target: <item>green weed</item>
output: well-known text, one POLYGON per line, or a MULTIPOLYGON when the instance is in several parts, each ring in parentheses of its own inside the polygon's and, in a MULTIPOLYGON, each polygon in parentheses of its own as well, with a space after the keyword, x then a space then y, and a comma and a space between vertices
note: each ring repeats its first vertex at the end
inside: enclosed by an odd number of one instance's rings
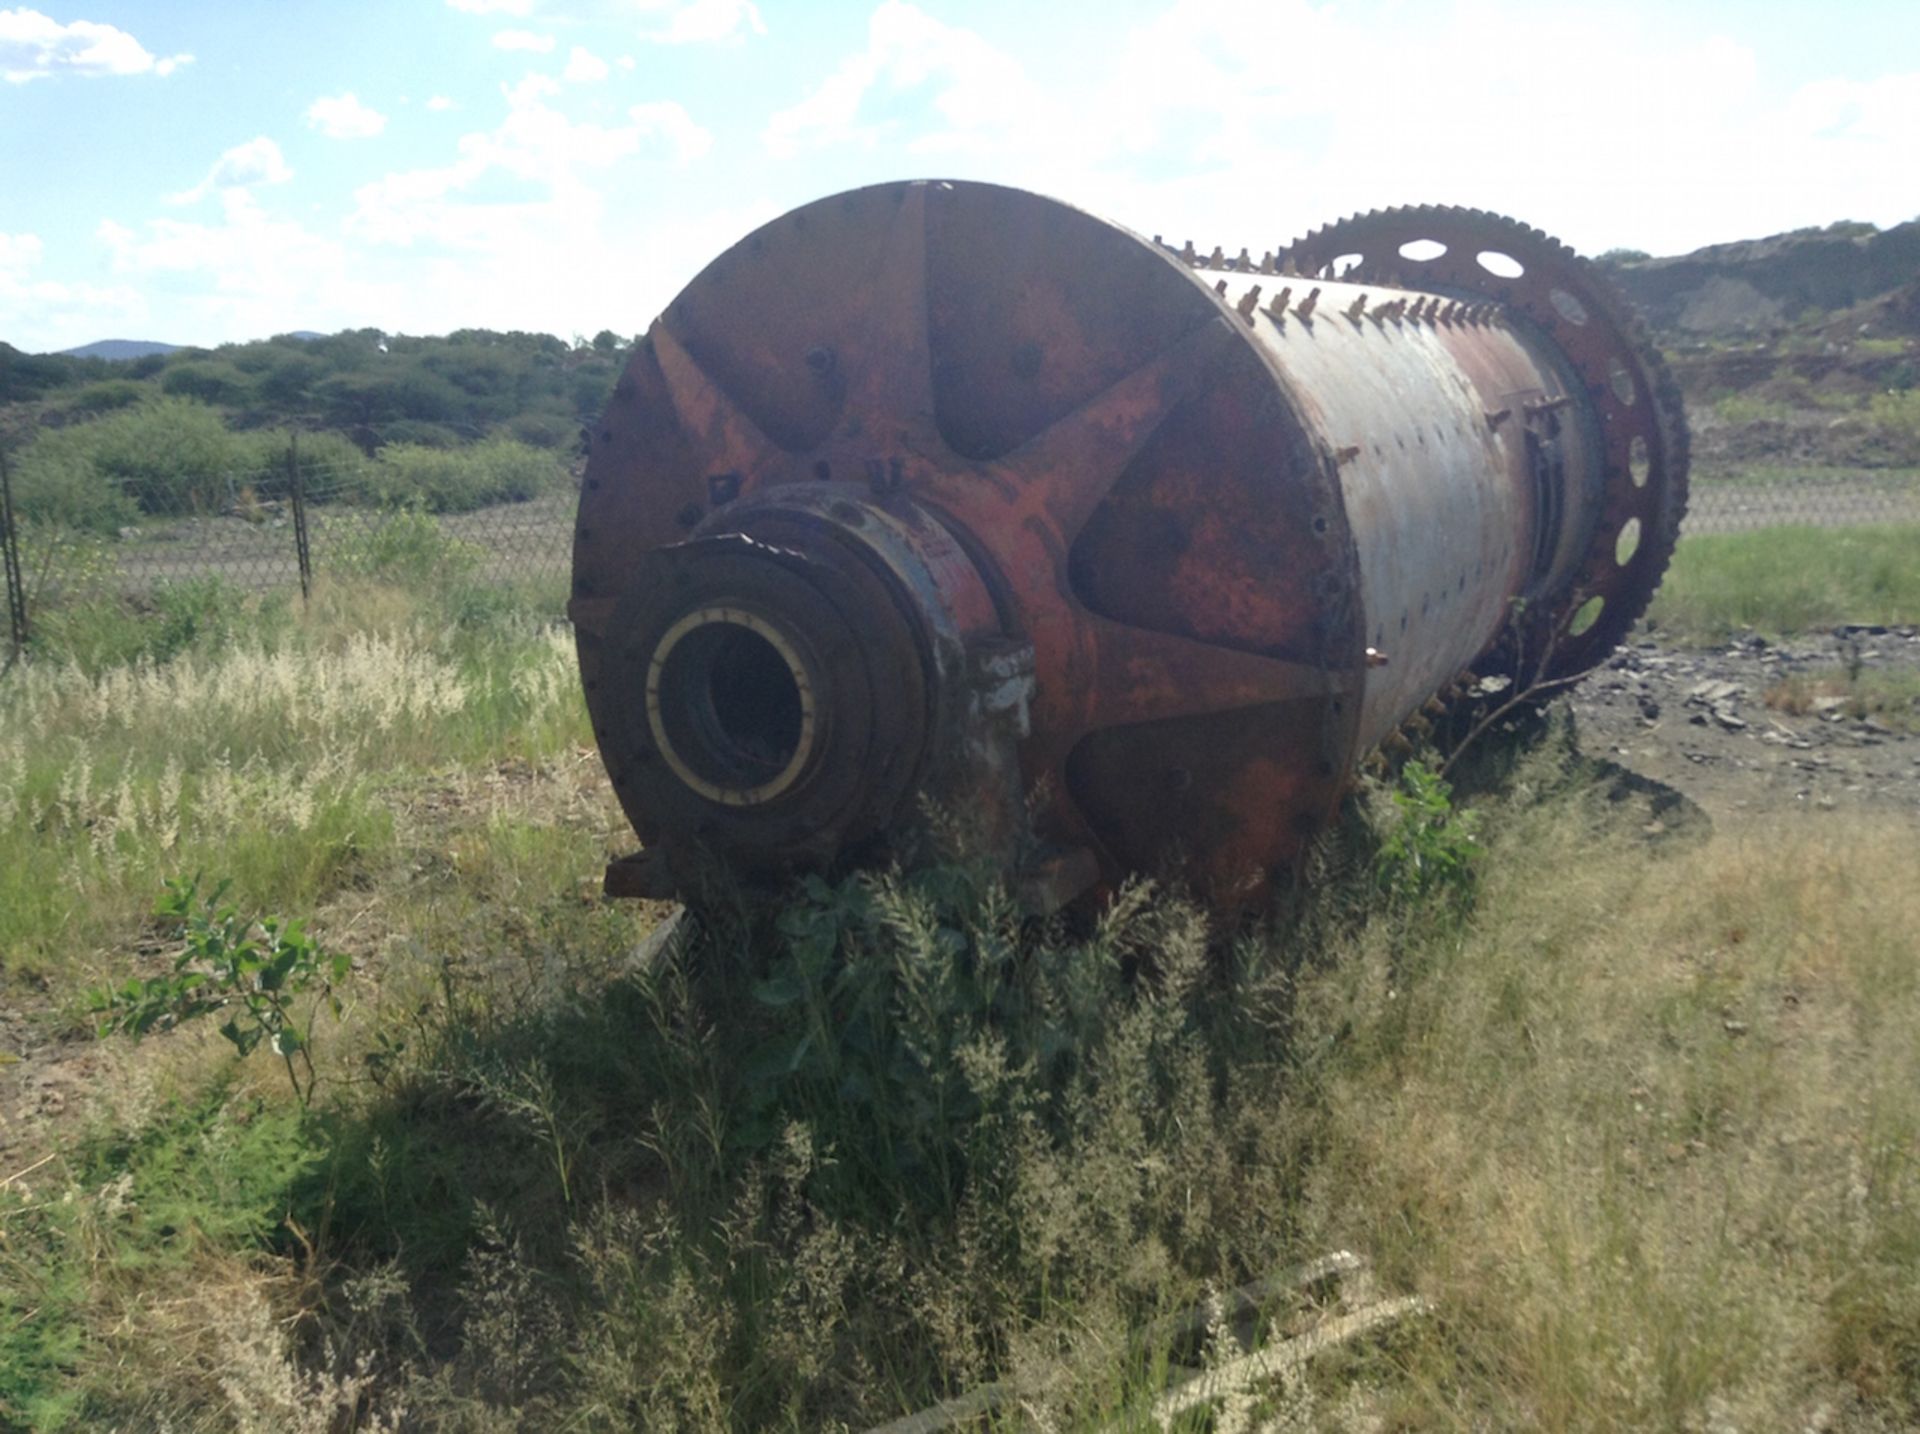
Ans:
POLYGON ((1715 400, 1712 405, 1712 412, 1722 421, 1730 425, 1746 425, 1763 422, 1785 422, 1792 418, 1792 410, 1787 404, 1746 393, 1729 393, 1715 400))
POLYGON ((226 1015, 219 1031, 243 1058, 263 1043, 282 1061, 291 1088, 302 1107, 310 1105, 317 1076, 312 1053, 315 1024, 324 1006, 338 1021, 342 1007, 336 990, 352 969, 346 953, 325 953, 293 920, 245 917, 223 899, 228 881, 202 898, 197 879, 169 880, 155 916, 177 927, 183 947, 167 973, 89 991, 86 1002, 102 1033, 121 1032, 137 1038, 207 1016, 226 1015))
POLYGON ((38 660, 75 663, 87 671, 97 672, 143 660, 166 661, 189 650, 215 651, 242 630, 262 631, 285 626, 289 601, 284 594, 249 596, 216 575, 159 584, 148 597, 138 600, 113 594, 53 604, 35 612, 33 652, 38 660))
POLYGON ((1470 901, 1479 848, 1477 842, 1478 813, 1454 808, 1450 785, 1425 763, 1415 758, 1403 765, 1396 785, 1387 795, 1394 816, 1387 825, 1375 860, 1375 878, 1383 891, 1399 902, 1418 902, 1438 897, 1461 906, 1470 901))
MULTIPOLYGON (((97 666, 41 652, 0 681, 0 956, 8 973, 58 975, 63 993, 103 978, 95 948, 131 940, 162 877, 183 869, 220 870, 269 909, 309 911, 358 884, 407 883, 406 850, 418 788, 459 763, 574 761, 587 727, 567 635, 521 614, 480 626, 457 625, 433 595, 364 581, 353 588, 319 588, 310 609, 243 607, 220 639, 206 626, 169 659, 97 666)), ((120 627, 101 636, 142 650, 154 641, 154 621, 115 617, 120 627)), ((589 870, 605 853, 575 848, 565 860, 589 870)), ((497 594, 492 611, 511 613, 509 594, 497 594)))

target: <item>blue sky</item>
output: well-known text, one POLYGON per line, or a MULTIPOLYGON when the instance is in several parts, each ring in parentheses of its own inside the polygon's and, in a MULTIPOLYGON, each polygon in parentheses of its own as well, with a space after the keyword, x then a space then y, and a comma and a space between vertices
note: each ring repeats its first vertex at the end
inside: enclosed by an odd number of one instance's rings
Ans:
POLYGON ((704 261, 763 220, 841 187, 912 175, 982 178, 1035 188, 1172 240, 1264 249, 1356 208, 1441 201, 1506 211, 1590 251, 1624 245, 1663 253, 1845 218, 1889 224, 1920 216, 1920 2, 1556 3, 1546 0, 1024 0, 253 0, 50 0, 9 8, 0 0, 0 339, 34 352, 116 336, 208 345, 300 328, 435 333, 466 326, 637 333, 704 261))

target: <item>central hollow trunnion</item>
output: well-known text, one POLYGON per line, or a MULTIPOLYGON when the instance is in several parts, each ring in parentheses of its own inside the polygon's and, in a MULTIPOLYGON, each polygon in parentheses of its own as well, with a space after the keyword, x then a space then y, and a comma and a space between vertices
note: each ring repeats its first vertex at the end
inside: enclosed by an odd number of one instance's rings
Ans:
POLYGON ((642 340, 597 431, 582 495, 571 605, 590 710, 609 773, 647 852, 609 870, 610 891, 687 891, 709 860, 755 874, 911 855, 931 813, 1000 859, 1032 906, 1050 907, 1132 870, 1176 868, 1223 907, 1251 900, 1327 821, 1358 759, 1471 664, 1502 666, 1523 683, 1573 676, 1604 656, 1658 584, 1685 496, 1685 427, 1663 367, 1601 276, 1537 232, 1468 210, 1391 210, 1334 226, 1262 259, 1172 250, 1058 203, 997 185, 920 183, 877 186, 810 204, 748 236, 695 279, 642 340))
POLYGON ((812 755, 815 733, 813 680, 793 643, 772 620, 736 607, 702 607, 670 627, 651 656, 647 681, 647 716, 654 741, 678 778, 716 802, 744 805, 771 800, 792 785, 812 755))

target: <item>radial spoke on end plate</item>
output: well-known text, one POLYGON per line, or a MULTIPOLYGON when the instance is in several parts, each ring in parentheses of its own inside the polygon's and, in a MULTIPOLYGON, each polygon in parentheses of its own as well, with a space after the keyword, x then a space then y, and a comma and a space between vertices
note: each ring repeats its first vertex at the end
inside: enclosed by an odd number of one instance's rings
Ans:
POLYGON ((1182 403, 1203 389, 1236 339, 1230 319, 1220 316, 1208 320, 1015 449, 996 465, 1016 479, 1052 517, 1059 531, 1070 543, 1155 433, 1182 403))
POLYGON ((1080 731, 1206 714, 1255 706, 1322 698, 1344 691, 1352 681, 1346 674, 1311 663, 1249 653, 1182 636, 1137 628, 1089 615, 1081 629, 1092 641, 1081 648, 1083 669, 1069 689, 1054 699, 1069 710, 1058 714, 1080 731))
POLYGON ((736 471, 744 476, 756 475, 782 462, 787 454, 769 438, 748 412, 698 364, 680 341, 662 324, 656 324, 649 336, 681 428, 700 451, 703 462, 714 472, 736 471))
POLYGON ((871 318, 863 341, 858 372, 850 375, 846 403, 848 411, 875 425, 897 424, 907 426, 930 420, 933 412, 932 362, 928 300, 927 241, 927 183, 913 183, 906 188, 867 291, 871 318))

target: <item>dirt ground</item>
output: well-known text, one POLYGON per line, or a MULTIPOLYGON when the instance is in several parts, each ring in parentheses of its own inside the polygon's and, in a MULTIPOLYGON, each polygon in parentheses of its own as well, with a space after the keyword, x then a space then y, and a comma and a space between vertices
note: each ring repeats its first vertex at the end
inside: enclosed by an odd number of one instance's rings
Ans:
POLYGON ((1839 699, 1815 697, 1805 713, 1795 714, 1767 704, 1769 693, 1845 671, 1856 662, 1863 676, 1887 672, 1920 678, 1920 628, 1852 628, 1775 643, 1755 635, 1715 650, 1674 649, 1643 639, 1623 648, 1563 698, 1574 710, 1581 749, 1683 793, 1719 825, 1795 812, 1893 811, 1920 820, 1920 734, 1892 721, 1854 719, 1839 699))

